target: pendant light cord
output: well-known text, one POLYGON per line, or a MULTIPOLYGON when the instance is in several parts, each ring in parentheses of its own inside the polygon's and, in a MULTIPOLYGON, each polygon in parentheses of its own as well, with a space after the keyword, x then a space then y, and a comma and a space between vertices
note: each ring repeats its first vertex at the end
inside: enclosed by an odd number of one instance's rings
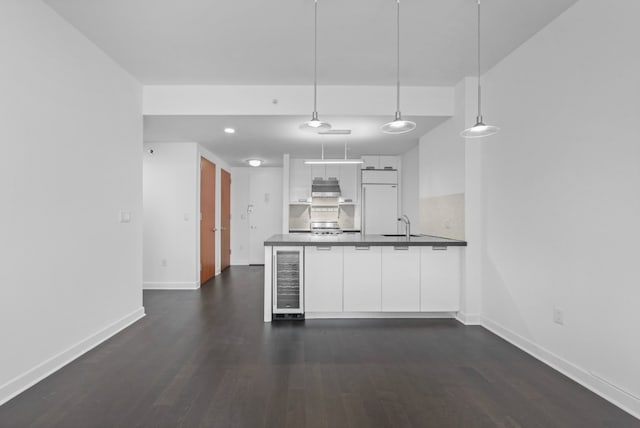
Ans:
POLYGON ((401 112, 400 111, 400 0, 397 0, 397 58, 397 113, 401 112))
POLYGON ((481 86, 480 82, 481 70, 481 17, 481 1, 479 0, 477 2, 477 61, 478 95, 478 121, 480 122, 482 117, 481 108, 481 86))
POLYGON ((314 2, 314 113, 318 112, 317 111, 317 13, 318 1, 316 0, 314 2))

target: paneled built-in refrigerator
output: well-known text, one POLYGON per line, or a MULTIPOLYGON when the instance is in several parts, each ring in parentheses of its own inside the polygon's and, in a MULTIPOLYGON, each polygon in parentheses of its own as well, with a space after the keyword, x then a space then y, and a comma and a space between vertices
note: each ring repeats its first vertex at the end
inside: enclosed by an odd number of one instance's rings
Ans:
POLYGON ((397 174, 397 170, 362 170, 362 233, 367 234, 394 234, 398 233, 398 197, 397 174))

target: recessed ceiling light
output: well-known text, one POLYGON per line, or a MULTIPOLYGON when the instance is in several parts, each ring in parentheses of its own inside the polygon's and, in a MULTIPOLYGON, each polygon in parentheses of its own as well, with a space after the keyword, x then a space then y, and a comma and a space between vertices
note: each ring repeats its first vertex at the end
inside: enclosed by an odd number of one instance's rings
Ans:
POLYGON ((246 161, 248 162, 250 166, 255 167, 257 167, 261 166, 262 162, 262 160, 258 159, 250 159, 246 161))
POLYGON ((224 132, 228 134, 233 134, 237 131, 233 128, 229 127, 225 128, 224 127, 224 132))

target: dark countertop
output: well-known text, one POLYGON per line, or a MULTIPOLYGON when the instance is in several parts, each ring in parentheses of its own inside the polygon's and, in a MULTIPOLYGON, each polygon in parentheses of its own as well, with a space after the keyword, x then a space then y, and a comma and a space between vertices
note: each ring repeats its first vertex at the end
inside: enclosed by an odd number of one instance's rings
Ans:
POLYGON ((322 245, 345 246, 466 246, 467 242, 463 241, 426 235, 417 236, 413 236, 408 239, 404 236, 398 237, 387 237, 380 235, 362 235, 359 233, 345 233, 338 235, 314 235, 310 233, 293 233, 291 234, 283 234, 273 235, 264 242, 264 246, 315 246, 322 245))

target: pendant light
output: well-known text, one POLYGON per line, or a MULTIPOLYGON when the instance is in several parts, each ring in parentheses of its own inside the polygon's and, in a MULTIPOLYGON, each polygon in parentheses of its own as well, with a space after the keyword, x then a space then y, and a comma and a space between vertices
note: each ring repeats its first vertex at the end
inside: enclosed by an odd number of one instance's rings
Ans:
POLYGON ((415 129, 416 125, 414 122, 402 119, 400 111, 400 0, 396 0, 397 4, 397 79, 397 93, 396 95, 397 107, 394 120, 385 124, 381 128, 381 132, 389 134, 400 134, 409 132, 415 129))
POLYGON ((317 0, 314 0, 314 107, 311 120, 303 123, 299 128, 305 131, 314 132, 325 131, 331 128, 331 124, 319 120, 317 110, 317 10, 318 4, 317 0))
POLYGON ((477 3, 477 73, 478 85, 478 106, 476 124, 470 128, 468 128, 461 132, 460 135, 465 138, 480 138, 489 136, 495 134, 500 131, 500 128, 495 126, 484 124, 481 109, 481 86, 480 82, 481 74, 481 33, 480 29, 481 19, 481 7, 480 0, 478 0, 477 3))

